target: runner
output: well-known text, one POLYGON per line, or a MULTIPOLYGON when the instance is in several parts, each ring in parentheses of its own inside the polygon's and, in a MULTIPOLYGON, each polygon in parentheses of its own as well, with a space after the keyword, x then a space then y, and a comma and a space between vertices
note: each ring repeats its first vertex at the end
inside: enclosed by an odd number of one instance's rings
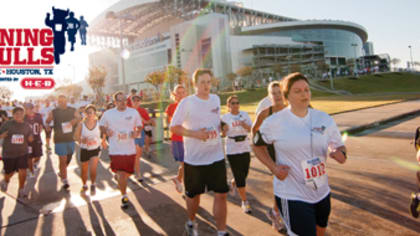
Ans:
POLYGON ((80 120, 80 116, 76 109, 71 107, 67 107, 67 98, 63 95, 59 95, 58 100, 58 106, 50 112, 48 117, 46 123, 53 121, 54 125, 53 127, 54 133, 55 152, 59 157, 59 170, 60 170, 58 174, 63 184, 63 189, 68 190, 69 184, 67 177, 67 167, 71 160, 74 152, 75 145, 73 135, 74 137, 74 128, 80 120))
POLYGON ((342 164, 347 160, 346 149, 341 139, 340 133, 333 119, 327 114, 309 107, 311 95, 307 78, 299 73, 292 73, 284 79, 283 93, 290 106, 274 114, 265 120, 253 138, 254 144, 254 151, 259 160, 270 169, 275 176, 273 185, 277 204, 289 235, 312 235, 323 236, 325 233, 331 208, 330 203, 330 191, 326 169, 327 156, 342 164), (267 144, 274 144, 276 153, 276 162, 272 160, 268 154, 267 144))
MULTIPOLYGON (((176 177, 171 179, 175 183, 176 191, 182 194, 183 189, 182 182, 183 184, 184 164, 184 147, 183 140, 182 136, 177 135, 171 132, 171 148, 174 159, 179 163, 178 173, 176 177)), ((184 86, 179 84, 180 85, 175 86, 171 95, 171 96, 175 103, 170 104, 167 108, 165 112, 167 116, 167 122, 168 126, 170 125, 172 118, 177 107, 179 103, 186 95, 186 91, 184 86)))
POLYGON ((131 94, 127 99, 127 106, 131 108, 133 108, 133 99, 132 101, 133 96, 135 96, 137 92, 137 90, 133 88, 130 92, 131 92, 131 94))
POLYGON ((247 200, 246 191, 246 179, 248 175, 250 164, 250 153, 251 149, 249 143, 248 134, 251 130, 252 123, 251 119, 247 113, 239 110, 240 106, 238 97, 235 94, 227 99, 227 104, 229 112, 222 117, 222 122, 225 124, 222 126, 223 136, 227 136, 226 141, 226 154, 231 167, 234 178, 231 181, 231 191, 237 189, 242 200, 241 205, 243 212, 250 214, 251 212, 251 206, 247 200))
POLYGON ((268 95, 265 97, 258 103, 255 114, 257 115, 262 111, 266 109, 272 105, 273 104, 271 99, 269 95, 268 95))
POLYGON ((151 143, 153 135, 152 131, 154 126, 155 126, 155 121, 156 115, 153 109, 151 108, 149 108, 149 110, 152 115, 152 117, 149 116, 147 112, 148 111, 142 113, 142 117, 144 121, 145 142, 144 149, 144 154, 149 158, 153 157, 152 156, 150 148, 151 143))
POLYGON ((46 121, 50 112, 51 112, 54 108, 51 104, 49 99, 46 99, 45 102, 45 106, 42 107, 40 111, 41 116, 42 115, 44 123, 44 126, 48 128, 44 129, 46 138, 46 147, 48 152, 52 151, 51 150, 50 142, 53 124, 52 122, 48 123, 46 123, 46 121))
POLYGON ((136 156, 136 150, 134 138, 138 136, 142 129, 142 122, 140 116, 136 110, 126 106, 126 97, 122 91, 114 93, 114 100, 116 104, 116 108, 108 110, 104 113, 100 121, 101 131, 109 137, 109 154, 111 161, 111 167, 112 171, 117 173, 117 176, 119 188, 122 195, 122 203, 121 207, 125 210, 128 206, 128 197, 126 193, 127 181, 130 175, 134 173, 134 168, 136 156))
MULTIPOLYGON (((268 97, 270 100, 270 104, 273 104, 259 112, 255 121, 252 128, 252 134, 254 135, 258 130, 265 119, 270 116, 274 113, 282 110, 285 106, 281 90, 281 83, 277 81, 274 81, 269 84, 268 89, 268 97)), ((284 225, 281 221, 280 214, 275 199, 273 199, 273 206, 267 213, 268 218, 272 221, 272 227, 279 232, 282 232, 284 229, 284 225)), ((272 160, 275 161, 275 156, 274 145, 269 145, 267 146, 269 154, 272 160)))
POLYGON ((43 155, 42 148, 41 132, 44 126, 44 123, 40 114, 34 112, 34 105, 31 103, 26 103, 24 105, 26 116, 25 114, 24 120, 30 127, 32 131, 33 138, 33 142, 28 145, 28 167, 30 172, 28 176, 32 178, 35 177, 35 171, 39 170, 38 166, 41 156, 43 155))
MULTIPOLYGON (((416 174, 417 184, 418 190, 416 193, 412 193, 411 196, 410 211, 411 215, 415 218, 418 218, 420 210, 420 171, 417 171, 416 174)), ((415 134, 414 143, 416 154, 416 158, 420 166, 420 127, 418 127, 415 134)))
POLYGON ((87 182, 89 165, 90 167, 90 172, 91 185, 90 189, 91 195, 96 195, 96 171, 99 157, 101 142, 102 144, 100 130, 96 114, 97 111, 94 105, 89 105, 84 109, 85 117, 83 121, 79 123, 75 130, 74 137, 75 141, 79 142, 80 148, 80 160, 82 164, 81 175, 83 185, 81 191, 82 194, 88 190, 87 182))
POLYGON ((220 136, 220 126, 221 122, 220 115, 220 100, 218 96, 210 93, 212 76, 212 72, 207 69, 197 69, 193 75, 193 82, 196 89, 196 93, 183 99, 179 104, 172 119, 171 126, 171 132, 184 137, 184 147, 185 151, 184 162, 184 181, 188 218, 185 228, 188 235, 198 235, 197 224, 195 220, 195 216, 199 207, 200 195, 204 193, 206 188, 209 191, 215 191, 213 213, 215 218, 218 235, 229 235, 226 231, 226 221, 227 211, 226 194, 229 190, 226 179, 226 170, 221 137, 220 136))
MULTIPOLYGON (((143 128, 142 130, 139 136, 135 138, 136 150, 135 171, 135 177, 139 182, 143 182, 143 179, 140 170, 140 159, 142 154, 142 150, 145 143, 145 134, 144 130, 143 128)), ((133 102, 133 108, 137 110, 142 119, 143 127, 144 129, 145 122, 146 119, 150 120, 150 118, 146 110, 140 106, 141 99, 139 95, 135 95, 131 98, 133 102)))
POLYGON ((28 124, 24 122, 24 109, 20 107, 17 107, 12 110, 13 119, 5 122, 0 128, 0 139, 4 139, 2 152, 5 174, 3 179, 0 184, 1 191, 6 192, 11 178, 15 172, 18 172, 19 178, 19 183, 18 198, 26 198, 27 194, 24 189, 26 178, 28 163, 28 143, 33 141, 32 131, 28 124))

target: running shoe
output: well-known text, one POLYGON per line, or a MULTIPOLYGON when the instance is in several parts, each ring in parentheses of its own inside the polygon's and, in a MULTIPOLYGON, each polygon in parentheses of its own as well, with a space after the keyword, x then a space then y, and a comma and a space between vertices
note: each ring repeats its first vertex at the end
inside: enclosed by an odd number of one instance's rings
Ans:
POLYGON ((65 190, 69 190, 70 185, 67 183, 63 183, 62 188, 65 190))
POLYGON ((142 177, 138 177, 137 180, 139 183, 143 183, 144 179, 142 177))
POLYGON ((6 192, 8 188, 8 182, 7 182, 3 179, 0 183, 0 188, 2 192, 6 192))
POLYGON ((96 185, 92 184, 90 189, 90 193, 93 197, 96 193, 96 185))
POLYGON ((182 193, 183 189, 183 187, 181 183, 177 178, 173 178, 172 180, 175 185, 176 190, 178 193, 182 193))
MULTIPOLYGON (((35 174, 33 172, 29 171, 28 172, 27 178, 29 178, 30 179, 35 177, 35 174)), ((34 171, 35 171, 35 170, 34 169, 34 171)))
POLYGON ((252 210, 251 211, 251 207, 248 201, 242 201, 241 207, 244 213, 249 214, 251 214, 252 210))
POLYGON ((419 206, 420 201, 419 200, 416 193, 412 193, 411 196, 410 211, 411 215, 415 218, 418 218, 419 214, 420 207, 419 206))
POLYGON ((88 189, 88 186, 87 185, 83 185, 81 189, 81 193, 85 193, 88 189))
POLYGON ((267 213, 268 218, 271 220, 272 224, 272 226, 276 231, 281 232, 285 229, 285 227, 283 223, 281 221, 280 216, 276 214, 274 209, 270 208, 268 212, 267 213))
POLYGON ((196 222, 195 222, 191 225, 188 224, 188 222, 186 222, 185 227, 185 235, 188 236, 198 236, 198 226, 196 222))
POLYGON ((122 201, 121 208, 126 209, 127 209, 129 205, 128 202, 129 202, 128 197, 123 197, 121 201, 122 201))

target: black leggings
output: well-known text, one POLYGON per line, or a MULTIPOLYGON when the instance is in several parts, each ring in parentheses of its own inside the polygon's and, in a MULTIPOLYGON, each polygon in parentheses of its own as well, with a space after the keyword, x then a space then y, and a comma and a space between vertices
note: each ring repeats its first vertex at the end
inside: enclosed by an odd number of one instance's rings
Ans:
POLYGON ((245 187, 246 185, 246 179, 249 171, 250 163, 250 154, 251 153, 247 152, 246 153, 227 155, 228 160, 230 164, 236 184, 237 187, 245 187))

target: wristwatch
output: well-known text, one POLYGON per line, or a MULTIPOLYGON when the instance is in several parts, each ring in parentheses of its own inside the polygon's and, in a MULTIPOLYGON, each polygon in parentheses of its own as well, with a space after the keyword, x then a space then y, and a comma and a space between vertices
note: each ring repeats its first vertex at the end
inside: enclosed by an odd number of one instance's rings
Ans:
POLYGON ((347 155, 345 151, 341 150, 340 150, 344 156, 345 158, 346 159, 347 159, 347 155))

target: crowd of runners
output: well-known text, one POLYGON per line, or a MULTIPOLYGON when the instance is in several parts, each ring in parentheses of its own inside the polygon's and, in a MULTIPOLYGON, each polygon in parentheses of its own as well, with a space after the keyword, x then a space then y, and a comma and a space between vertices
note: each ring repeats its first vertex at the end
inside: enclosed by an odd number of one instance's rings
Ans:
MULTIPOLYGON (((180 164, 177 173, 173 178, 174 190, 185 196, 187 216, 185 227, 186 235, 198 235, 196 216, 200 203, 200 195, 212 191, 214 198, 213 215, 217 229, 217 235, 227 235, 227 194, 238 194, 241 200, 241 207, 244 213, 252 215, 252 206, 248 200, 246 183, 251 161, 251 152, 262 162, 273 175, 273 205, 267 213, 276 232, 287 231, 288 235, 325 235, 331 208, 331 196, 326 167, 328 158, 342 164, 347 160, 347 151, 335 121, 326 113, 312 108, 310 87, 307 78, 299 73, 291 73, 280 81, 272 81, 268 87, 268 95, 258 105, 254 122, 246 112, 240 110, 240 98, 234 95, 227 99, 228 112, 222 115, 220 97, 211 93, 212 70, 197 68, 192 77, 195 93, 188 96, 184 85, 176 85, 172 92, 172 103, 165 110, 167 123, 171 132, 171 149, 174 159, 180 164), (234 177, 228 180, 227 163, 234 177)), ((5 177, 0 182, 1 191, 6 191, 14 173, 18 173, 19 183, 18 198, 26 198, 25 181, 37 172, 44 152, 52 152, 51 146, 59 160, 58 175, 61 180, 63 189, 68 190, 71 183, 67 174, 67 167, 71 160, 76 148, 80 148, 82 194, 96 195, 96 168, 101 151, 107 149, 110 160, 110 166, 121 193, 121 206, 124 210, 130 206, 126 190, 129 176, 133 174, 139 182, 144 181, 140 172, 141 157, 149 154, 152 132, 155 121, 141 105, 142 98, 134 91, 129 95, 119 92, 114 94, 111 102, 102 109, 92 104, 85 98, 78 103, 70 102, 65 95, 60 95, 54 103, 48 100, 42 103, 30 102, 12 105, 4 103, 0 110, 0 137, 2 144, 2 157, 5 177), (45 148, 40 135, 44 129, 46 139, 45 148)), ((418 213, 420 192, 412 195, 412 211, 418 213)), ((416 140, 416 149, 420 148, 420 141, 416 140)))

